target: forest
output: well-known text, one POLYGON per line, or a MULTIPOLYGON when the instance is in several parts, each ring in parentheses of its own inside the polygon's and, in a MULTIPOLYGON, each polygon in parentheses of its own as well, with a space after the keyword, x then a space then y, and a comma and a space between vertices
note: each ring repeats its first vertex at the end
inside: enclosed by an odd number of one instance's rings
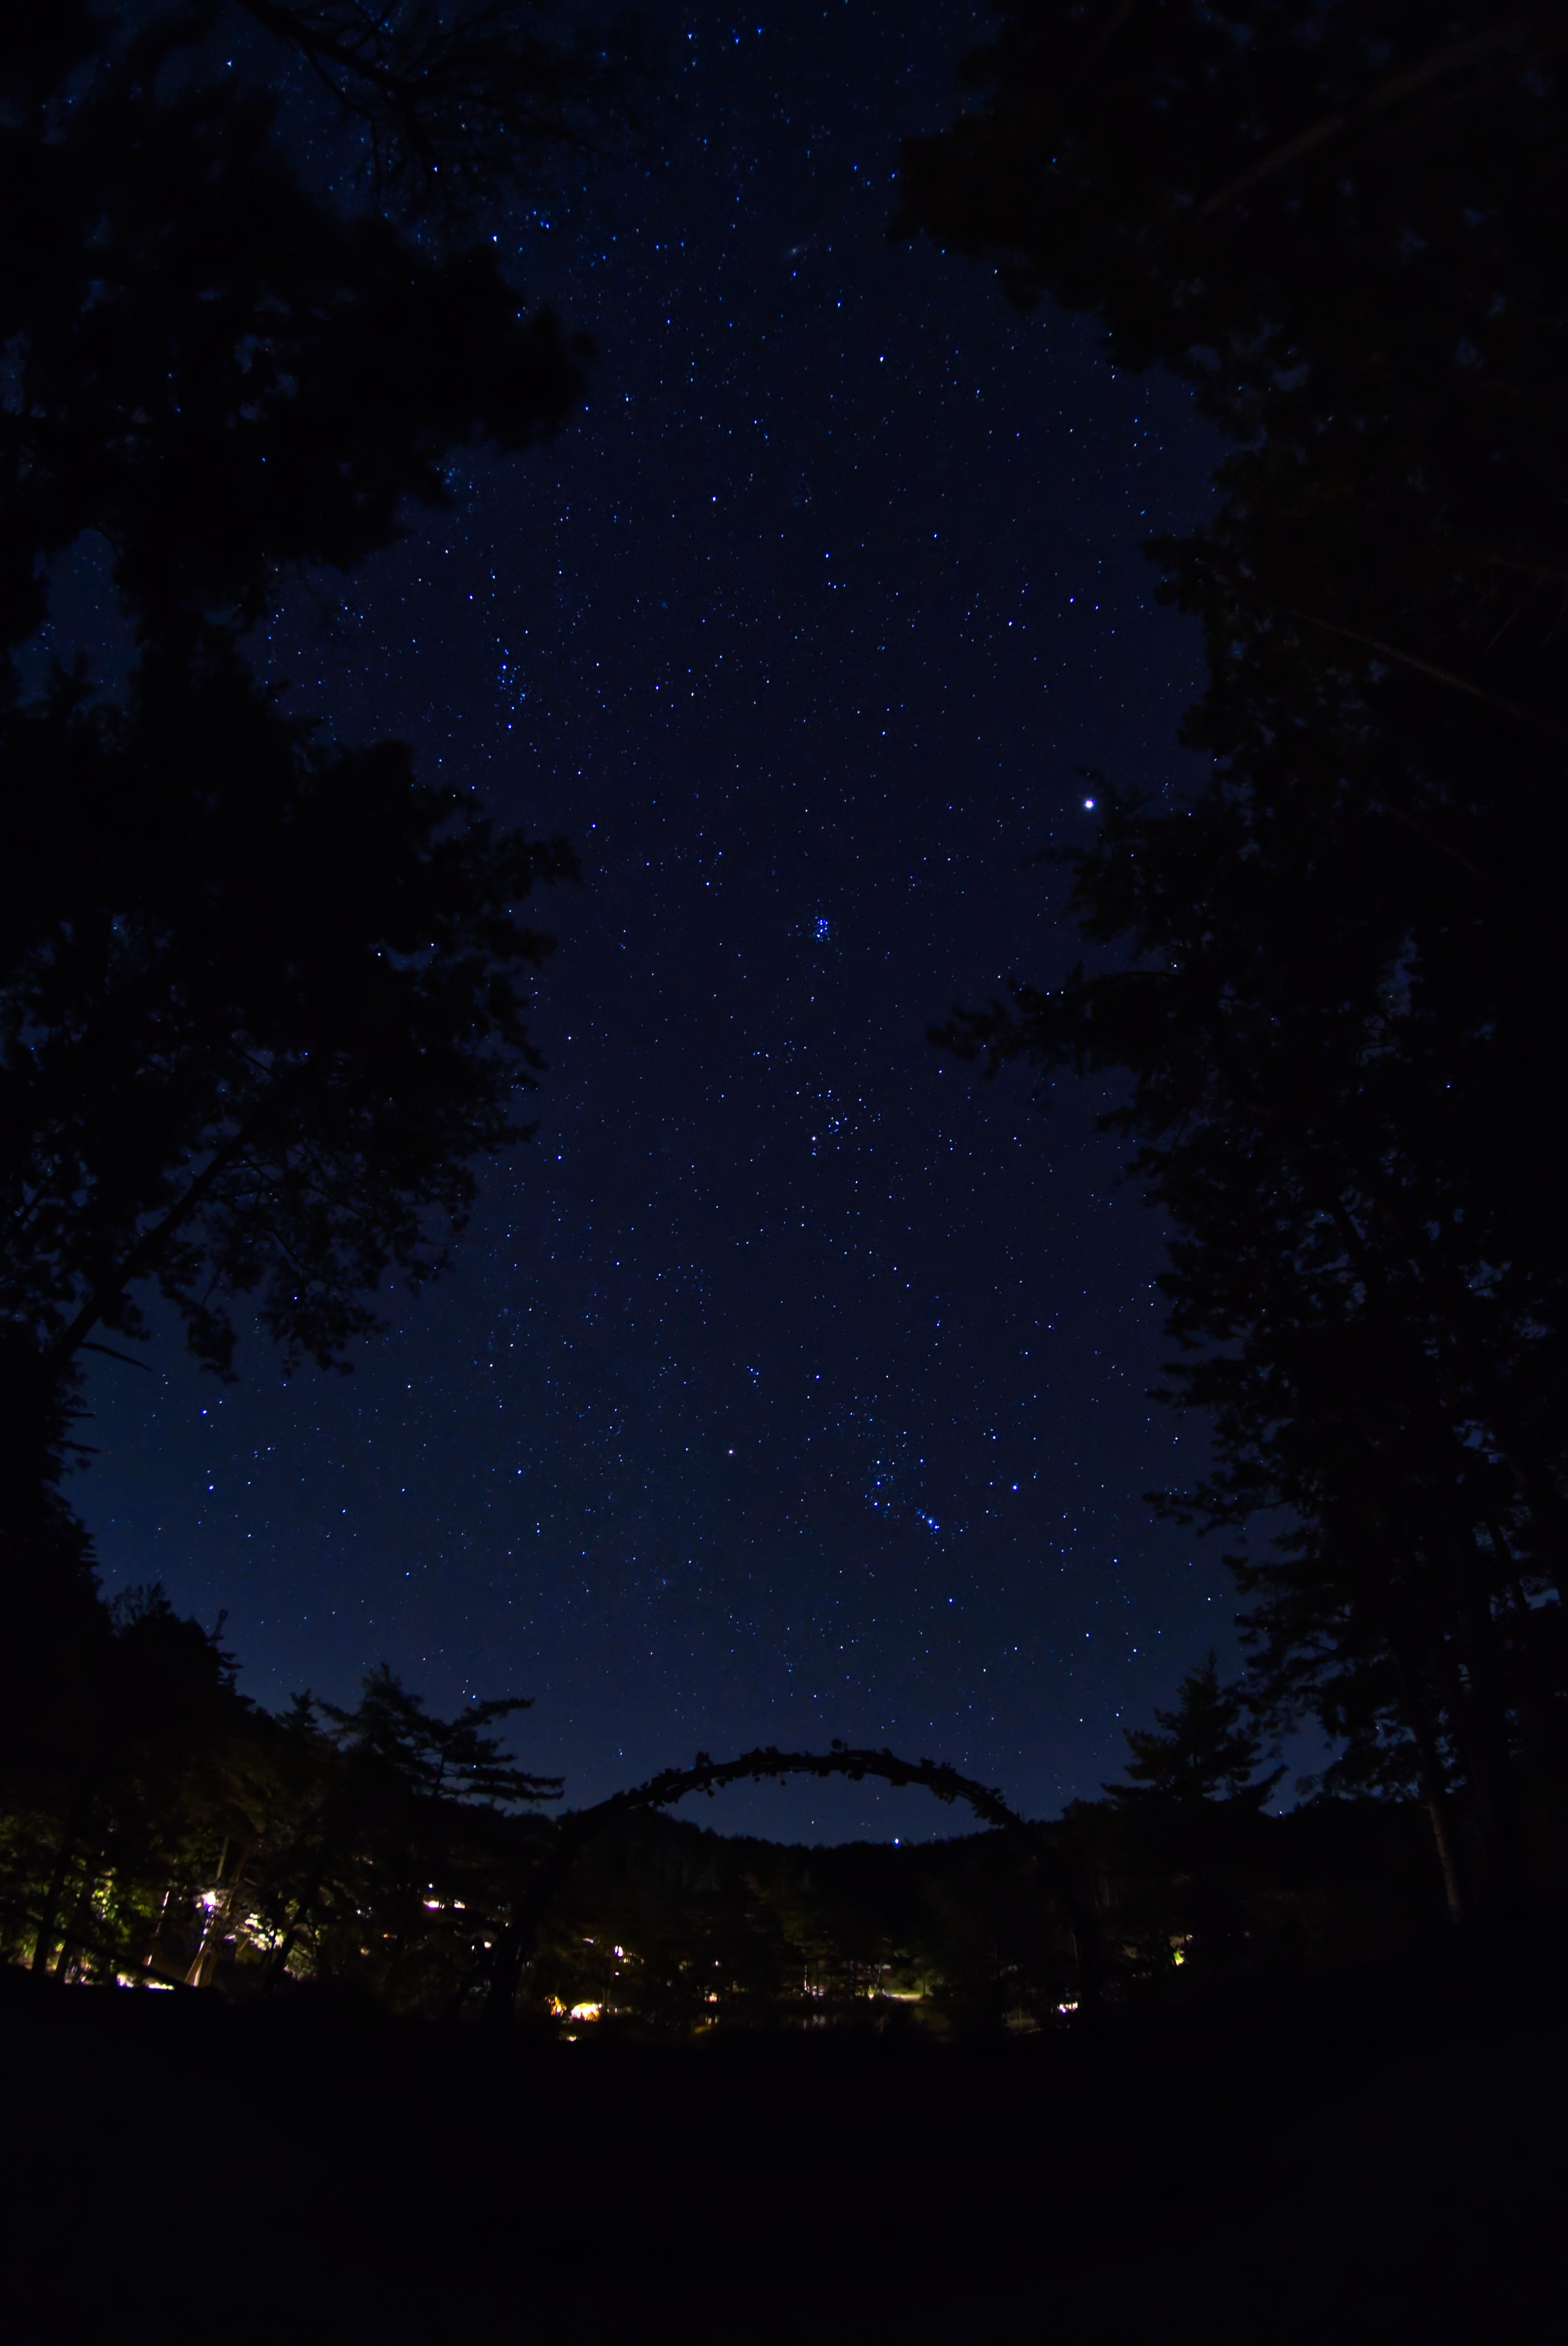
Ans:
POLYGON ((384 1667, 347 1703, 259 1704, 225 1643, 148 1585, 106 1592, 72 1478, 90 1450, 88 1357, 139 1360, 175 1328, 219 1380, 254 1324, 290 1373, 333 1370, 381 1328, 387 1279, 419 1290, 456 1258, 488 1164, 529 1140, 542 898, 577 874, 574 842, 510 831, 391 740, 351 743, 287 716, 246 648, 295 574, 357 571, 443 501, 453 451, 521 452, 582 423, 593 344, 504 275, 484 224, 583 158, 666 136, 659 28, 489 0, 211 0, 182 11, 61 1, 2 36, 3 301, 0 945, 0 2005, 13 2108, 5 2250, 18 2339, 220 2313, 230 2336, 419 2335, 528 2310, 547 2334, 914 2340, 1052 2320, 1070 2336, 1523 2335, 1568 2278, 1548 2215, 1563 2176, 1528 2147, 1561 2084, 1562 1860, 1568 1801, 1568 1295, 1563 848, 1566 32, 1556 11, 1369 0, 999 0, 942 133, 908 139, 889 226, 992 272, 1001 299, 1085 315, 1116 365, 1183 382, 1226 443, 1207 524, 1147 547, 1159 596, 1202 627, 1207 685, 1184 723, 1193 789, 1146 798, 1098 775, 1096 829, 1065 861, 1083 957, 932 1021, 931 1046, 976 1068, 1111 1079, 1103 1122, 1166 1225, 1166 1405, 1208 1429, 1207 1472, 1151 1504, 1227 1545, 1245 1667, 1205 1661, 1128 1743, 1122 1779, 1042 1820, 938 1759, 854 1747, 706 1755, 585 1808, 524 1760, 526 1698, 498 1694, 443 1718, 384 1667), (922 1788, 953 1813, 943 1840, 807 1848, 709 1831, 673 1808, 732 1782, 833 1776, 922 1788), (87 536, 107 546, 121 653, 112 674, 42 651, 53 566, 87 536), (1308 1735, 1326 1756, 1281 1810, 1284 1744, 1308 1735), (328 182, 298 129, 300 105, 338 141, 328 182))

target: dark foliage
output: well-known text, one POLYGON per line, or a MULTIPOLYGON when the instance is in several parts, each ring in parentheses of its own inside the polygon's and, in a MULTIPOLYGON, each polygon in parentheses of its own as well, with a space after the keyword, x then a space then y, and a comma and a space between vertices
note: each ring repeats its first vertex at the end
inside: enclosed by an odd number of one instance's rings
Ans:
POLYGON ((646 19, 629 11, 562 28, 560 15, 530 0, 403 0, 393 7, 372 9, 354 0, 230 0, 230 5, 301 61, 330 98, 340 119, 362 139, 366 171, 376 198, 450 227, 512 193, 535 188, 561 150, 575 158, 596 154, 637 135, 649 98, 652 41, 646 19))
POLYGON ((1263 1739, 1248 1721, 1242 1690, 1220 1686, 1217 1657, 1213 1651, 1183 1680, 1175 1711, 1155 1711, 1158 1730, 1133 1729, 1125 1736, 1134 1756, 1125 1763, 1129 1784, 1105 1787, 1112 1800, 1123 1805, 1156 1800, 1186 1805, 1227 1799, 1257 1809, 1268 1799, 1285 1772, 1282 1767, 1258 1779, 1263 1755, 1263 1739))
POLYGON ((49 700, 14 712, 5 768, 14 794, 0 903, 8 1048, 5 1062, 5 1316, 63 1366, 98 1325, 123 1335, 143 1332, 133 1289, 151 1279, 183 1313, 199 1355, 226 1371, 234 1341, 226 1299, 261 1291, 263 1319, 290 1358, 331 1362, 375 1318, 363 1298, 391 1263, 417 1283, 441 1260, 425 1228, 430 1209, 459 1222, 473 1194, 472 1159, 517 1138, 512 1100, 532 1070, 518 975, 543 959, 547 942, 518 924, 513 908, 535 882, 570 871, 567 852, 496 831, 454 793, 418 786, 401 747, 331 753, 276 713, 227 647, 214 642, 200 660, 145 657, 125 707, 104 709, 62 682, 49 700))
POLYGON ((121 46, 100 44, 95 21, 84 17, 66 53, 51 39, 46 73, 13 50, 7 56, 0 184, 9 215, 30 220, 30 235, 8 240, 0 282, 9 391, 0 413, 0 622, 8 644, 32 633, 45 615, 45 560, 95 530, 112 548, 115 585, 140 639, 186 641, 201 618, 254 619, 266 606, 280 565, 352 565, 394 539, 405 501, 441 504, 444 454, 473 439, 517 450, 559 426, 581 397, 580 363, 547 311, 528 317, 486 248, 434 259, 383 219, 342 212, 310 192, 270 134, 273 106, 267 89, 194 70, 196 23, 172 19, 121 46))
POLYGON ((178 1617, 158 1588, 127 1592, 47 1690, 44 1729, 10 1755, 0 1787, 0 1944, 14 1964, 78 1984, 208 1987, 243 2003, 327 1985, 392 2012, 680 2040, 709 2033, 830 2026, 957 2036, 1079 2028, 1095 2014, 1169 1994, 1178 1980, 1284 1977, 1396 1951, 1421 1933, 1440 1897, 1436 1872, 1409 1804, 1331 1802, 1282 1820, 1259 1813, 1273 1777, 1253 1784, 1257 1746, 1237 1725, 1237 1697, 1195 1672, 1168 1733, 1128 1736, 1145 1786, 1040 1825, 944 1764, 851 1748, 697 1759, 585 1809, 545 1814, 564 1788, 519 1766, 501 1734, 524 1700, 473 1701, 450 1720, 433 1715, 384 1668, 371 1671, 351 1709, 301 1696, 280 1717, 241 1697, 219 1633, 178 1617), (803 1849, 717 1836, 663 1813, 687 1797, 728 1784, 797 1775, 917 1786, 971 1810, 982 1831, 925 1846, 803 1849))
POLYGON ((1568 151, 1564 36, 1556 13, 1380 5, 1077 5, 1039 0, 1003 9, 999 40, 969 67, 979 102, 949 134, 909 149, 905 224, 995 261, 1017 300, 1050 293, 1102 319, 1115 359, 1176 369, 1235 438, 1215 522, 1193 539, 1156 546, 1167 597, 1204 620, 1211 684, 1186 727, 1213 777, 1178 802, 1104 791, 1100 840, 1074 863, 1075 906, 1097 961, 947 1030, 960 1050, 1122 1074, 1132 1174, 1170 1218, 1171 1395, 1211 1415, 1217 1466, 1203 1488, 1166 1503, 1207 1525, 1285 1524, 1268 1560, 1240 1561, 1259 1700, 1278 1723, 1312 1712, 1343 1747, 1333 1784, 1389 1793, 1420 1787, 1442 1847, 1453 1904, 1543 1895, 1564 1780, 1565 1232, 1558 1192, 1568 1126, 1560 1006, 1564 986, 1561 511, 1566 463, 1558 393, 1568 313, 1557 236, 1568 151))
MULTIPOLYGON (((310 192, 272 138, 270 91, 211 64, 202 41, 213 14, 97 15, 70 6, 15 30, 1 63, 0 186, 8 217, 30 222, 0 259, 0 635, 8 656, 0 700, 0 1560, 37 1634, 54 1635, 90 1596, 87 1548, 56 1485, 72 1455, 81 1350, 145 1334, 148 1291, 175 1307, 201 1361, 229 1373, 237 1310, 256 1315, 294 1363, 342 1364, 352 1340, 379 1324, 372 1297, 390 1271, 416 1287, 440 1269, 474 1196, 476 1162, 524 1136, 515 1112, 540 1064, 527 1041, 525 985, 550 946, 518 913, 535 886, 573 872, 570 850, 497 829, 462 793, 419 783, 401 744, 349 750, 286 718, 246 662, 243 639, 300 565, 353 566, 395 539, 409 505, 443 502, 447 456, 472 441, 518 451, 559 427, 580 398, 583 354, 545 311, 529 316, 486 250, 429 251, 387 219, 345 212, 310 192), (124 680, 45 666, 35 641, 62 557, 101 549, 131 650, 124 680)), ((545 110, 565 105, 564 65, 494 12, 463 36, 511 42, 515 95, 536 63, 545 110)), ((359 76, 379 88, 408 45, 435 41, 437 18, 402 11, 359 76)), ((347 12, 272 10, 295 44, 346 35, 347 12)), ((455 116, 438 131, 455 161, 462 145, 455 116)))
POLYGON ((18 2346, 55 2338, 177 2333, 220 2319, 235 2346, 367 2336, 397 2346, 453 2335, 633 2336, 663 2346, 799 2346, 803 2338, 926 2346, 1049 2329, 1067 2341, 1136 2346, 1151 2337, 1280 2346, 1555 2335, 1563 2311, 1561 1957, 1540 1948, 1517 1977, 1484 1964, 1461 1941, 1419 1965, 1363 1966, 1349 1976, 1128 2010, 1092 2045, 1043 2034, 1007 2044, 901 2042, 849 2030, 706 2036, 695 2045, 496 2041, 454 2026, 384 2018, 341 1992, 238 2009, 199 1995, 90 1995, 0 1974, 0 2039, 9 2116, 0 2181, 0 2297, 18 2346))

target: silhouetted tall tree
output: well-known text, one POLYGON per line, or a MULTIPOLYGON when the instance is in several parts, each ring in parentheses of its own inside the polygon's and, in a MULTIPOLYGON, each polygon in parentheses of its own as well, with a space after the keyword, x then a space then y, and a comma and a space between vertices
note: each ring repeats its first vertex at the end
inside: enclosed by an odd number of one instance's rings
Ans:
POLYGON ((1125 1730, 1133 1757, 1125 1764, 1128 1783, 1105 1786, 1111 1800, 1125 1805, 1151 1800, 1186 1803, 1232 1800, 1254 1809, 1262 1808, 1285 1772, 1282 1766, 1259 1778, 1264 1753, 1262 1738, 1250 1721, 1240 1688, 1221 1687, 1216 1655, 1212 1652, 1182 1680, 1175 1710, 1154 1712, 1157 1728, 1125 1730))
MULTIPOLYGON (((241 1298, 295 1360, 333 1362, 376 1320, 369 1297, 389 1270, 417 1284, 436 1271, 473 1195, 475 1161, 519 1138, 516 1101, 535 1079, 524 989, 550 946, 517 913, 535 885, 572 872, 570 851, 494 827, 461 791, 419 784, 399 744, 351 751, 285 718, 246 664, 241 642, 298 565, 353 565, 395 539, 409 505, 443 503, 446 454, 476 440, 515 451, 559 427, 580 398, 582 354, 545 311, 528 316, 487 249, 434 253, 386 218, 351 212, 310 191, 271 133, 271 97, 202 46, 215 12, 97 14, 71 4, 11 28, 0 65, 0 202, 30 228, 0 255, 6 389, 0 417, 0 1561, 18 1592, 87 1573, 79 1531, 51 1491, 68 1452, 82 1349, 145 1332, 140 1293, 158 1290, 182 1315, 198 1356, 227 1373, 241 1298), (85 541, 103 545, 133 658, 123 686, 60 668, 34 688, 53 564, 85 541)), ((311 5, 250 12, 320 64, 336 43, 341 97, 402 124, 388 170, 490 171, 502 122, 462 96, 484 62, 520 138, 567 133, 601 86, 588 52, 555 46, 525 9, 352 11, 311 5)))
POLYGON ((1258 1697, 1282 1723, 1308 1709, 1349 1740, 1346 1763, 1365 1785, 1418 1784, 1432 1815, 1456 1911, 1475 1858, 1497 1896, 1516 1885, 1527 1814, 1563 1797, 1568 1451, 1562 1433, 1568 1241, 1556 1194, 1568 1131, 1562 1046, 1564 732, 1557 713, 1565 464, 1558 394, 1568 306, 1553 228, 1562 203, 1568 40, 1554 12, 1451 8, 1439 25, 1412 1, 1087 6, 1019 0, 969 70, 980 101, 950 133, 909 148, 904 223, 994 260, 1018 300, 1050 293, 1104 320, 1115 359, 1175 368, 1236 440, 1209 528, 1157 548, 1168 597, 1204 619, 1211 684, 1186 728, 1213 777, 1180 800, 1140 804, 1110 788, 1097 844, 1075 861, 1075 904, 1100 965, 951 1027, 959 1048, 1123 1073, 1133 1172, 1171 1216, 1172 1393, 1213 1414, 1217 1470, 1177 1510, 1221 1525, 1280 1509, 1293 1524, 1267 1563, 1244 1564, 1258 1697))

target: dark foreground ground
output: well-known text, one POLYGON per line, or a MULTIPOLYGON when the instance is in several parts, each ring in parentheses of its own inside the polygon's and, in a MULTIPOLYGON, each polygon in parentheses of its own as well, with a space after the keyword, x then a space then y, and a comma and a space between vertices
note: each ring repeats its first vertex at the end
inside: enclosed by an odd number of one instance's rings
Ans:
POLYGON ((323 1997, 239 2011, 205 1997, 53 1989, 0 1975, 0 2065, 5 2172, 0 2178, 0 2338, 14 2346, 76 2346, 76 2341, 688 2341, 700 2346, 979 2346, 979 2341, 1555 2341, 1568 2336, 1568 2044, 1560 1955, 1502 1958, 1448 1953, 1420 1972, 1374 1972, 1288 1990, 1195 1994, 1158 2013, 1112 2016, 1094 2040, 924 2045, 828 2038, 709 2041, 688 2050, 584 2043, 539 2046, 388 2021, 323 1997))

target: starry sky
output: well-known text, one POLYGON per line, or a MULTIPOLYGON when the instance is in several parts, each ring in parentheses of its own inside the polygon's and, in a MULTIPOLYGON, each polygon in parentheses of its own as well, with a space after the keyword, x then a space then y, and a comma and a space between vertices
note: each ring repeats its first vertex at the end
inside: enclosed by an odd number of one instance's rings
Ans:
MULTIPOLYGON (((672 14, 673 100, 656 150, 606 165, 502 233, 512 276, 597 343, 588 410, 546 451, 453 467, 451 505, 360 573, 299 581, 257 656, 345 738, 407 737, 424 771, 475 787, 497 814, 578 844, 586 881, 542 908, 561 946, 539 989, 536 1035, 549 1059, 534 1142, 492 1167, 453 1275, 420 1301, 387 1297, 390 1329, 343 1377, 282 1379, 259 1338, 229 1388, 188 1367, 165 1331, 147 1376, 100 1361, 91 1387, 100 1454, 76 1487, 109 1587, 156 1577, 232 1645, 260 1700, 307 1685, 340 1699, 381 1658, 442 1708, 476 1692, 534 1695, 517 1748, 583 1801, 704 1749, 865 1740, 950 1760, 1044 1815, 1118 1771, 1123 1740, 1211 1643, 1233 1654, 1230 1587, 1213 1547, 1152 1519, 1140 1494, 1187 1473, 1201 1436, 1145 1398, 1159 1367, 1158 1229, 1092 1125, 1100 1095, 1067 1082, 1039 1102, 1022 1071, 989 1085, 926 1043, 932 1020, 1076 956, 1051 846, 1090 836, 1088 767, 1153 790, 1183 787, 1176 723, 1201 682, 1196 631, 1155 604, 1141 538, 1202 517, 1217 447, 1178 386, 1113 372, 1084 320, 1013 311, 987 271, 888 235, 901 138, 950 117, 954 64, 981 25, 969 8, 790 0, 743 17, 705 2, 672 14)), ((959 1822, 921 1793, 821 1786, 736 1790, 697 1814, 724 1831, 916 1837, 959 1822)))

